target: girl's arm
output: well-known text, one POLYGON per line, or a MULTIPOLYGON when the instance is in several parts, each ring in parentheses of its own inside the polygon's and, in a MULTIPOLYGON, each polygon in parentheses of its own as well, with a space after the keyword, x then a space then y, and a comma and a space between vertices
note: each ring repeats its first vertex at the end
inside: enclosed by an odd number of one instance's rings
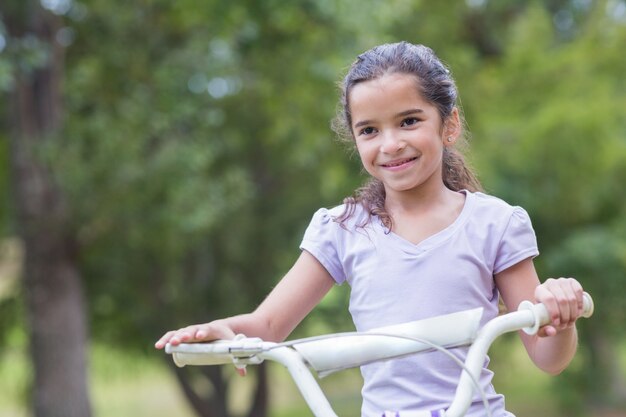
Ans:
POLYGON ((552 320, 551 324, 541 328, 538 334, 532 336, 520 331, 521 337, 529 356, 536 366, 548 373, 555 375, 563 371, 573 359, 577 345, 577 334, 575 326, 575 322, 582 312, 583 288, 574 278, 547 279, 545 283, 540 284, 532 259, 529 258, 497 274, 495 278, 498 289, 506 306, 509 311, 516 310, 520 302, 524 300, 532 300, 545 304, 552 320))
POLYGON ((283 341, 333 286, 334 281, 327 271, 314 256, 304 250, 298 259, 290 270, 270 293, 254 312, 231 317, 203 324, 193 325, 177 330, 169 331, 156 342, 155 347, 161 349, 168 343, 174 345, 190 342, 208 341, 218 339, 231 339, 237 334, 242 333, 249 337, 259 337, 267 341, 283 341))

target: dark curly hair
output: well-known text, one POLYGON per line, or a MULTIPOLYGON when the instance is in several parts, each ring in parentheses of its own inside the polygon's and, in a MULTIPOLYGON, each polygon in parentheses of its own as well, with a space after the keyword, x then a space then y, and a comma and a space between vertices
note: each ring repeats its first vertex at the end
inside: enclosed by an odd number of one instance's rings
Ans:
MULTIPOLYGON (((333 128, 342 140, 354 143, 354 138, 351 127, 352 121, 349 102, 351 90, 359 83, 379 78, 388 74, 399 73, 413 75, 417 80, 416 86, 424 99, 436 107, 444 123, 457 105, 458 95, 456 86, 449 70, 439 59, 429 47, 403 42, 378 46, 361 54, 351 66, 341 85, 341 96, 338 114, 333 122, 333 128)), ((383 183, 375 178, 371 178, 351 196, 344 199, 345 211, 336 219, 342 224, 353 215, 357 204, 361 204, 369 214, 363 226, 375 215, 379 216, 385 226, 391 231, 392 219, 385 209, 385 191, 383 183)), ((443 179, 445 186, 454 191, 465 189, 471 191, 481 191, 482 187, 474 172, 469 168, 462 153, 453 147, 445 147, 443 157, 443 179)))

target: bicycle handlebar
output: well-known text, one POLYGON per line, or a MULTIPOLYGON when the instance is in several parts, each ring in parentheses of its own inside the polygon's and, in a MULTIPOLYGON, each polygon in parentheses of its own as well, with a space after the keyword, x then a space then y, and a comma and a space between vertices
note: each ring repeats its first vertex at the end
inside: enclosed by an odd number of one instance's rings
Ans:
MULTIPOLYGON (((474 382, 480 374, 487 351, 497 337, 511 331, 522 330, 529 334, 535 334, 540 327, 550 323, 550 318, 545 305, 523 301, 517 311, 502 315, 491 320, 478 330, 482 309, 476 309, 363 332, 342 333, 279 343, 267 342, 257 338, 247 338, 239 336, 233 340, 221 340, 208 343, 193 343, 174 346, 167 344, 165 350, 178 366, 234 364, 239 367, 251 364, 258 364, 266 360, 277 361, 287 368, 307 403, 316 417, 337 417, 308 367, 314 369, 321 376, 338 370, 361 365, 372 361, 391 358, 430 349, 434 346, 453 346, 470 345, 454 399, 449 408, 440 415, 447 417, 462 417, 472 402, 474 382)), ((590 295, 584 292, 582 317, 590 317, 594 310, 594 303, 590 295)), ((432 416, 429 411, 412 413, 413 417, 432 416)))

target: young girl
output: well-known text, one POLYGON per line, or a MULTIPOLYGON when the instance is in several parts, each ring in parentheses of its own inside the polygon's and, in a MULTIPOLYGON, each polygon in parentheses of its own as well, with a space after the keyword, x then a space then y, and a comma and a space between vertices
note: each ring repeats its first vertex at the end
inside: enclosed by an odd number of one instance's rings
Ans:
MULTIPOLYGON (((355 144, 370 181, 339 207, 319 210, 312 219, 301 244, 301 256, 255 312, 170 331, 155 344, 158 349, 170 344, 232 338, 238 334, 282 342, 333 286, 347 281, 351 287, 350 310, 357 330, 362 331, 483 306, 483 323, 497 316, 499 296, 512 311, 524 299, 545 303, 553 321, 535 336, 519 333, 532 361, 544 371, 556 375, 566 367, 576 352, 577 336, 574 324, 582 310, 582 286, 572 278, 549 279, 540 285, 532 260, 538 253, 535 235, 526 211, 480 192, 480 184, 454 146, 463 138, 463 121, 457 105, 457 90, 449 71, 428 47, 403 42, 378 46, 360 55, 350 68, 342 87, 343 111, 339 118, 344 131, 355 144)), ((362 416, 379 416, 386 410, 435 410, 449 407, 462 370, 441 352, 430 352, 363 366, 362 416)), ((513 416, 504 409, 504 400, 491 386, 492 375, 486 363, 479 383, 487 394, 493 417, 513 416)), ((484 408, 478 396, 466 415, 484 416, 484 408)), ((464 361, 467 348, 456 348, 456 354, 464 361)))

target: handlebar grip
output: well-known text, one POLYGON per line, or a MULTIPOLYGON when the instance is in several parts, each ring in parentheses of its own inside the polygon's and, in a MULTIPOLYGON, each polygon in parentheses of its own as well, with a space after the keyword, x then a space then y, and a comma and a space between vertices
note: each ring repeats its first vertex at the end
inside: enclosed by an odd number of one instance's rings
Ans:
MULTIPOLYGON (((539 328, 550 323, 551 321, 550 317, 546 308, 543 304, 534 304, 528 301, 523 301, 517 310, 530 310, 534 316, 534 321, 533 325, 522 329, 525 333, 532 335, 536 334, 539 328)), ((594 303, 592 298, 588 293, 584 292, 583 295, 583 311, 581 317, 588 318, 592 316, 594 311, 594 303)))
POLYGON ((233 357, 230 353, 228 348, 229 344, 228 341, 217 341, 209 343, 182 344, 175 346, 166 343, 165 352, 172 355, 173 361, 178 367, 182 367, 186 365, 212 365, 233 364, 233 357))
POLYGON ((583 312, 582 317, 587 318, 591 317, 593 315, 594 311, 594 303, 592 297, 587 292, 583 292, 583 312))

